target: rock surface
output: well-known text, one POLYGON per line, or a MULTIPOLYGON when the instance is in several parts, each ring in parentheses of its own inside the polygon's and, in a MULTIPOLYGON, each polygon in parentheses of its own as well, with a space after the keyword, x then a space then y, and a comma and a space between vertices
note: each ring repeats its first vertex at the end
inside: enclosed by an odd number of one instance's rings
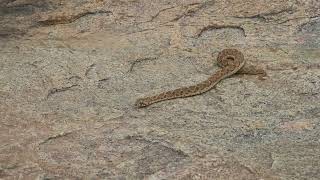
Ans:
POLYGON ((316 0, 209 0, 205 1, 195 0, 160 1, 152 0, 42 0, 0 0, 0 179, 186 179, 319 179, 320 173, 320 2, 316 0), (193 84, 203 80, 219 69, 215 60, 218 52, 226 48, 236 48, 242 51, 248 61, 265 69, 268 75, 263 79, 250 75, 236 75, 222 81, 213 90, 198 96, 161 102, 146 108, 136 109, 133 105, 137 98, 152 95, 163 91, 193 84))

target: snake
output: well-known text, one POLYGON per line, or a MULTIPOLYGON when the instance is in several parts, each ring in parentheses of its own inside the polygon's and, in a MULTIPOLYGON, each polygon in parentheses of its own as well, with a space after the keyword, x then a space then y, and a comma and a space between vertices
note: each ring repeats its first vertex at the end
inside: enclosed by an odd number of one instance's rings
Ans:
POLYGON ((160 93, 156 95, 151 96, 137 99, 134 105, 138 108, 142 108, 158 102, 179 98, 183 98, 187 97, 194 96, 204 93, 212 89, 217 83, 226 78, 231 76, 236 73, 244 66, 246 61, 242 52, 236 49, 224 49, 218 53, 217 59, 218 65, 222 68, 210 76, 210 77, 203 81, 197 84, 185 87, 175 89, 160 93))

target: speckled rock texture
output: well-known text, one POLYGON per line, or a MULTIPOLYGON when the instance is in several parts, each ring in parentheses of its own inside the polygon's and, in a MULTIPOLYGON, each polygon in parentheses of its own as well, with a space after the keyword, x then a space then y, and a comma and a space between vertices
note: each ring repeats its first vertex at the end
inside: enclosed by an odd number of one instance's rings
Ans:
POLYGON ((320 1, 316 0, 161 0, 0 0, 0 179, 151 179, 229 179, 240 180, 260 179, 317 180, 320 176, 320 1), (219 69, 215 60, 219 51, 226 48, 235 48, 242 51, 247 61, 266 70, 267 76, 263 78, 253 75, 235 75, 222 81, 211 91, 198 96, 161 102, 146 108, 137 109, 133 106, 137 98, 143 97, 184 86, 192 85, 206 79, 219 69))

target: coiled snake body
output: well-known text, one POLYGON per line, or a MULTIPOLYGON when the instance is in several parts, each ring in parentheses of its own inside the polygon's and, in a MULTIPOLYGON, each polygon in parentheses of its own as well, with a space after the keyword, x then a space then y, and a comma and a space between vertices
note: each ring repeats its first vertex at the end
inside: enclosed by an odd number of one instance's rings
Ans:
POLYGON ((192 96, 198 95, 208 91, 214 87, 218 82, 236 73, 245 65, 245 61, 244 57, 242 53, 236 49, 224 49, 219 53, 217 58, 218 64, 223 68, 212 75, 206 80, 198 84, 186 87, 183 87, 165 92, 152 96, 138 99, 134 105, 139 108, 145 107, 150 105, 161 101, 192 96))

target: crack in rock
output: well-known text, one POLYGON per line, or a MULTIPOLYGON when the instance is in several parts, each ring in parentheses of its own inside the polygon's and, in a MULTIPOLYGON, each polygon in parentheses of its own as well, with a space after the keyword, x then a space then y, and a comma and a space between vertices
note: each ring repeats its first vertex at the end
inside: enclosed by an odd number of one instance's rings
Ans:
POLYGON ((47 97, 47 99, 53 95, 57 93, 64 92, 70 90, 71 90, 75 87, 77 87, 80 85, 71 85, 71 86, 59 88, 53 88, 49 90, 47 97))
POLYGON ((148 58, 143 58, 134 60, 131 64, 129 69, 128 72, 132 72, 134 68, 137 64, 142 62, 145 61, 151 61, 157 59, 157 57, 146 57, 148 58))
POLYGON ((246 34, 244 28, 240 26, 236 25, 210 25, 208 26, 207 26, 203 28, 197 33, 196 38, 197 38, 201 37, 204 32, 213 30, 226 29, 233 29, 240 30, 245 38, 246 36, 246 34))
POLYGON ((293 8, 291 7, 287 8, 277 11, 274 11, 262 13, 257 14, 249 16, 233 16, 234 18, 249 19, 257 19, 262 21, 266 21, 268 19, 265 17, 271 16, 275 16, 279 14, 286 13, 292 14, 293 12, 293 8))
POLYGON ((106 14, 108 15, 113 13, 110 11, 101 10, 92 12, 91 11, 81 12, 77 14, 65 15, 65 14, 54 16, 49 16, 47 19, 41 20, 38 21, 39 24, 47 26, 61 24, 68 24, 73 22, 81 18, 89 15, 106 14))

